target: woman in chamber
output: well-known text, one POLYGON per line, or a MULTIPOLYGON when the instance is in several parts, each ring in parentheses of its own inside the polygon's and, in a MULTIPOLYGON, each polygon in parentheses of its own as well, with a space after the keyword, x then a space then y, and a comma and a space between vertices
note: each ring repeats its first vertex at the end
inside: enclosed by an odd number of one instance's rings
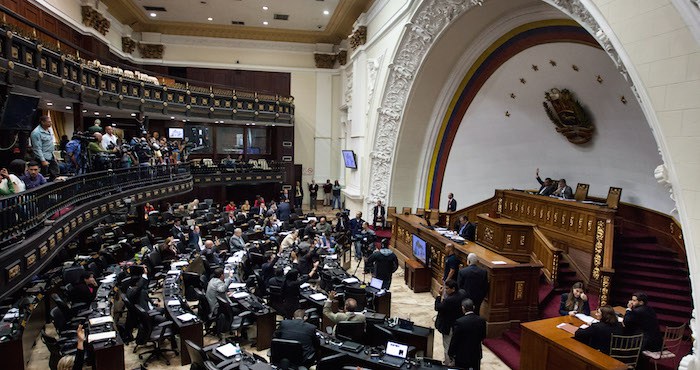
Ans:
POLYGON ((611 306, 607 305, 602 307, 598 311, 600 321, 591 325, 590 327, 578 329, 575 333, 575 339, 585 344, 606 354, 609 354, 611 335, 622 335, 624 330, 615 313, 614 309, 611 306))
POLYGON ((561 316, 574 316, 579 313, 590 315, 590 308, 587 296, 584 292, 582 282, 577 282, 572 287, 570 292, 562 294, 559 312, 561 316))

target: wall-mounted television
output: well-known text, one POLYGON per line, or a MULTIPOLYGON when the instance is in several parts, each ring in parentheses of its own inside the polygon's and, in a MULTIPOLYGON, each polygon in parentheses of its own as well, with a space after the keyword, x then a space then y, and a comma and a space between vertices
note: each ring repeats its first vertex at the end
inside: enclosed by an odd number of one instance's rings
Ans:
POLYGON ((346 168, 357 169, 356 157, 354 151, 352 150, 342 150, 342 154, 344 162, 344 164, 346 168))
POLYGON ((174 128, 170 127, 172 128, 168 128, 168 138, 171 139, 184 139, 184 129, 182 128, 174 128))
POLYGON ((412 236, 412 249, 414 257, 425 264, 426 262, 427 246, 425 241, 414 234, 412 236))

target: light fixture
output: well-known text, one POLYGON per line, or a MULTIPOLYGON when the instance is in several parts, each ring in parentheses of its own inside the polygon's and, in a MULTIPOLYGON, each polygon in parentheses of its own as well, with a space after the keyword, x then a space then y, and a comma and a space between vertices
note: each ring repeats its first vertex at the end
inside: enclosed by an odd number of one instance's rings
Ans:
POLYGON ((70 110, 73 108, 70 106, 66 106, 65 108, 66 110, 70 110))
POLYGON ((270 23, 267 21, 263 21, 263 25, 267 25, 270 23))
POLYGON ((53 106, 53 103, 51 102, 47 102, 46 105, 49 106, 53 106))
POLYGON ((101 113, 97 112, 94 112, 94 115, 98 115, 101 113))
POLYGON ((153 12, 151 13, 150 14, 151 17, 156 17, 157 15, 157 14, 153 12))
MULTIPOLYGON (((107 119, 108 118, 111 118, 111 114, 106 114, 107 119)), ((113 126, 115 126, 114 123, 113 126)))
POLYGON ((83 108, 82 113, 87 113, 87 111, 88 110, 84 109, 83 108))
POLYGON ((324 15, 328 15, 331 13, 327 10, 324 10, 323 13, 324 15))
POLYGON ((208 17, 207 20, 209 21, 213 21, 213 18, 212 17, 208 17))
POLYGON ((183 118, 182 122, 186 122, 185 118, 184 120, 183 118))
POLYGON ((269 9, 268 6, 263 6, 262 9, 264 10, 268 10, 269 9))
POLYGON ((176 118, 173 116, 171 116, 170 119, 173 120, 176 118))
POLYGON ((136 113, 131 113, 131 116, 134 117, 136 116, 136 113))

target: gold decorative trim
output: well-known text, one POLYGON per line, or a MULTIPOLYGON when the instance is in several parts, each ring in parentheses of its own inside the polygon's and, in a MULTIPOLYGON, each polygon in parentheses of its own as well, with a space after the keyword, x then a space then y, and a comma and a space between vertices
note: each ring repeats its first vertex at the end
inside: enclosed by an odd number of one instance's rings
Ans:
POLYGON ((122 37, 122 51, 125 53, 130 54, 134 52, 137 46, 137 42, 129 37, 122 37))
POLYGON ((602 220, 598 220, 596 223, 596 237, 595 241, 594 250, 593 264, 592 277, 596 280, 600 280, 600 269, 602 264, 603 256, 603 243, 605 231, 604 227, 606 223, 602 220))
POLYGON ((524 295, 524 289, 525 281, 519 280, 515 281, 514 298, 515 301, 522 300, 524 295))
POLYGON ((604 306, 608 304, 610 290, 611 278, 609 275, 604 275, 602 279, 602 282, 600 292, 600 305, 598 306, 604 306))

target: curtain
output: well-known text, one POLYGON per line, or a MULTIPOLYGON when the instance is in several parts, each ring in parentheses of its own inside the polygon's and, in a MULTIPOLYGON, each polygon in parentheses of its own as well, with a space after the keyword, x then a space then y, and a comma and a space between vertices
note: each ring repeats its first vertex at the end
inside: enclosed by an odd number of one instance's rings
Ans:
POLYGON ((62 135, 66 135, 65 122, 65 117, 63 112, 59 112, 48 110, 48 115, 51 119, 53 123, 53 130, 54 139, 55 143, 60 144, 62 135))

